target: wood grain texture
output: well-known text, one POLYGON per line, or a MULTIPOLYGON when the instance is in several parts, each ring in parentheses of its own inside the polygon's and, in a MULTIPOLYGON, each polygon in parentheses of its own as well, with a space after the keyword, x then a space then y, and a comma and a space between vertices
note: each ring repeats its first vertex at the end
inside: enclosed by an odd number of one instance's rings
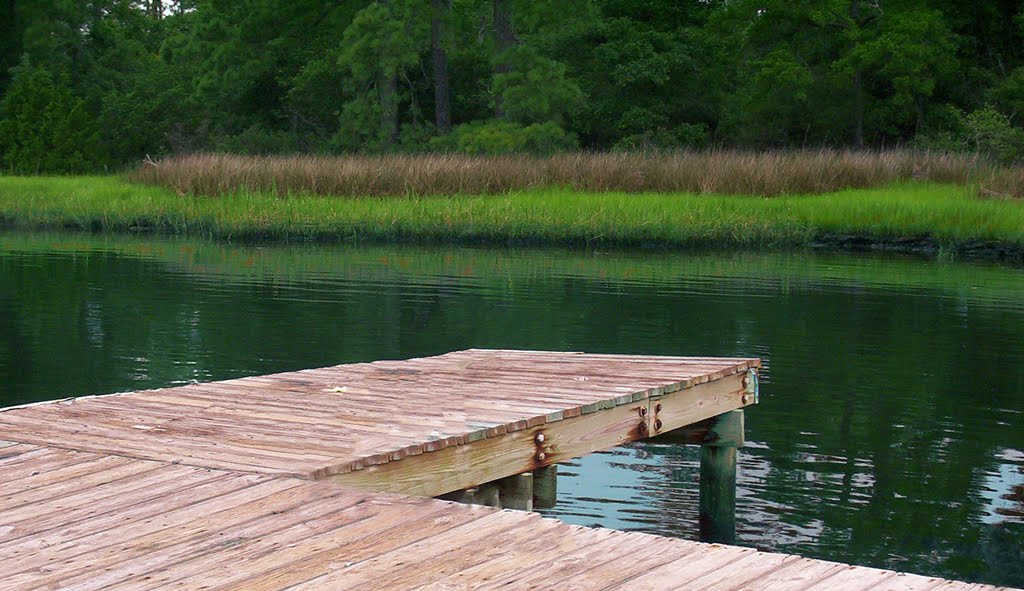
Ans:
POLYGON ((757 550, 570 525, 533 514, 355 489, 327 482, 233 472, 20 444, 11 459, 55 467, 54 471, 12 481, 19 505, 0 504, 0 587, 6 591, 54 589, 85 591, 167 590, 256 591, 369 589, 392 590, 562 589, 571 590, 626 589, 738 589, 773 591, 809 589, 912 591, 991 591, 995 588, 761 552, 757 550))
POLYGON ((696 422, 753 403, 743 380, 759 361, 473 350, 430 358, 349 365, 144 392, 66 400, 0 411, 0 589, 15 591, 54 589, 85 591, 169 590, 254 591, 369 589, 739 589, 779 591, 787 589, 988 591, 992 588, 719 545, 575 526, 521 511, 504 511, 388 492, 431 495, 530 470, 696 422))
MULTIPOLYGON (((0 448, 0 462, 21 444, 33 444, 208 468, 318 479, 355 472, 426 454, 442 465, 449 457, 473 455, 458 451, 440 457, 433 454, 466 446, 502 448, 486 441, 508 439, 517 433, 549 428, 562 438, 561 449, 550 454, 565 459, 641 438, 620 424, 630 409, 650 410, 649 400, 659 399, 666 409, 659 418, 666 428, 744 406, 740 384, 747 371, 760 365, 758 359, 730 359, 635 356, 531 351, 469 350, 425 358, 344 365, 139 392, 71 399, 0 410, 0 427, 6 446, 0 448), (571 421, 588 425, 587 432, 560 423, 571 421), (579 417, 598 415, 585 422, 579 417)), ((494 461, 510 461, 516 472, 484 473, 452 485, 460 488, 527 470, 532 464, 509 452, 494 461)), ((368 481, 379 469, 353 476, 353 483, 368 481)), ((638 417, 634 423, 650 431, 651 417, 638 417)), ((393 489, 426 495, 422 486, 393 489)))

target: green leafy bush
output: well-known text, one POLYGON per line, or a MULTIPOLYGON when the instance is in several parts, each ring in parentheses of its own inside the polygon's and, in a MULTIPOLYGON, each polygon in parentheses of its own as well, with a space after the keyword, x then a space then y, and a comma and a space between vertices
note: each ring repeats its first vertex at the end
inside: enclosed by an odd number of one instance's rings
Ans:
POLYGON ((967 114, 953 107, 947 112, 948 128, 937 133, 919 135, 914 142, 915 146, 933 150, 975 153, 1002 163, 1012 163, 1024 159, 1024 130, 1013 126, 1009 117, 992 107, 989 106, 967 114))

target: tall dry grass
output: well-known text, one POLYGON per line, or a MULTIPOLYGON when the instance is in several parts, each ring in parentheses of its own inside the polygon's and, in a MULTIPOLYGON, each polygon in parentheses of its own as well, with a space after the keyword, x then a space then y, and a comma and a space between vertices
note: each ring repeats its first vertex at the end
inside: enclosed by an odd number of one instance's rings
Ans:
POLYGON ((1024 199, 1024 167, 994 168, 978 175, 978 194, 983 197, 1003 199, 1024 199))
POLYGON ((169 188, 181 195, 218 195, 244 190, 274 193, 361 196, 489 194, 544 187, 564 187, 582 191, 671 192, 760 195, 815 194, 851 188, 870 188, 902 180, 915 179, 948 183, 968 183, 981 176, 996 178, 995 169, 976 158, 962 155, 904 151, 868 152, 818 150, 794 152, 760 152, 720 151, 661 154, 619 153, 573 153, 544 158, 524 156, 475 157, 449 154, 323 157, 312 156, 256 157, 216 154, 203 154, 173 157, 145 164, 129 175, 130 180, 169 188))

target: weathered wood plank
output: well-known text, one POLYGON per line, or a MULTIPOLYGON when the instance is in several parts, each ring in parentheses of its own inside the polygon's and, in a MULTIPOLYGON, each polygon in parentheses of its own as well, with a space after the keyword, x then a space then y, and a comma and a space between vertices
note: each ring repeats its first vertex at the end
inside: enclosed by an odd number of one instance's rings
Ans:
POLYGON ((167 462, 178 461, 189 465, 318 478, 433 452, 639 402, 653 396, 664 397, 686 385, 704 382, 719 375, 746 371, 756 360, 743 359, 671 358, 476 350, 418 359, 348 365, 125 394, 85 398, 0 411, 0 427, 11 434, 8 439, 167 462))
MULTIPOLYGON (((555 588, 573 590, 608 589, 745 589, 756 590, 876 588, 889 591, 964 590, 976 588, 932 579, 718 545, 708 545, 648 535, 578 527, 526 513, 465 506, 434 500, 360 491, 328 483, 241 474, 129 459, 142 467, 138 474, 110 482, 108 492, 91 480, 97 472, 85 472, 55 480, 56 493, 39 489, 40 498, 53 499, 33 513, 0 505, 0 588, 16 590, 59 588, 79 591, 177 589, 270 591, 347 588, 402 589, 464 589, 555 588), (67 494, 76 478, 94 486, 81 486, 81 495, 67 494)), ((52 456, 92 464, 97 455, 47 449, 40 459, 52 456)))
MULTIPOLYGON (((744 383, 758 359, 672 358, 475 350, 429 358, 350 365, 0 410, 0 588, 18 590, 59 588, 79 591, 173 589, 272 591, 333 588, 430 589, 544 588, 577 589, 879 589, 891 591, 966 590, 977 586, 730 547, 574 526, 528 514, 379 492, 388 489, 426 496, 483 484, 528 508, 536 495, 553 498, 557 462, 685 426, 756 402, 744 383)), ((742 430, 721 425, 687 430, 685 438, 720 449, 740 443, 742 430)))

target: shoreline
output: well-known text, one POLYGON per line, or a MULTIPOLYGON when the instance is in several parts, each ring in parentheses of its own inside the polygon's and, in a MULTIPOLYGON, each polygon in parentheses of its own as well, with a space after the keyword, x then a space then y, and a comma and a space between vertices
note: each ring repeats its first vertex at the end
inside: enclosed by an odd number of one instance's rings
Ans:
POLYGON ((447 246, 481 248, 513 248, 564 249, 581 251, 596 250, 619 252, 685 253, 689 251, 750 253, 771 252, 815 252, 854 255, 858 253, 887 253, 918 256, 927 260, 944 260, 970 262, 999 262, 1024 267, 1024 245, 994 241, 970 241, 962 243, 940 243, 928 237, 896 237, 867 234, 819 234, 806 242, 778 243, 756 245, 715 241, 694 241, 672 244, 644 242, 596 242, 534 241, 526 239, 493 240, 489 239, 457 238, 434 239, 428 236, 393 237, 384 239, 371 236, 352 238, 332 236, 261 236, 256 233, 237 236, 221 236, 198 233, 165 232, 153 227, 135 227, 122 229, 90 228, 74 225, 55 226, 51 225, 24 226, 16 223, 0 222, 0 232, 60 232, 72 235, 82 233, 98 236, 143 236, 193 238, 243 245, 368 245, 447 246))

